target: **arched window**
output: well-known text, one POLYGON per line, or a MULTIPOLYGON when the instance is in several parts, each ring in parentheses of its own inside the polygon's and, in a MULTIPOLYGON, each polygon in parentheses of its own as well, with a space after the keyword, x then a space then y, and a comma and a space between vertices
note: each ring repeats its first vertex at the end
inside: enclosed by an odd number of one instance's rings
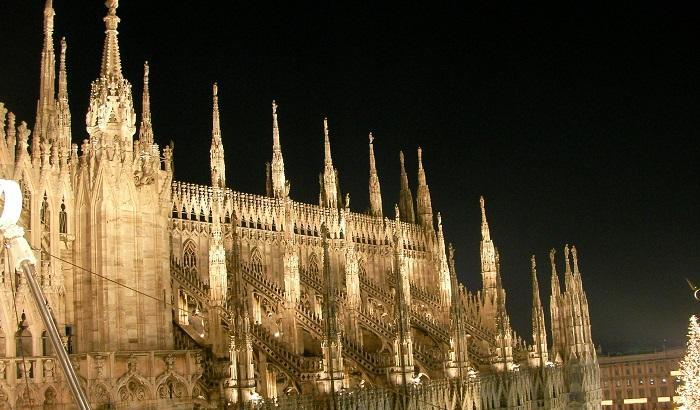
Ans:
POLYGON ((319 268, 317 259, 316 254, 312 253, 309 258, 308 267, 308 272, 314 274, 318 275, 319 271, 319 268))
POLYGON ((364 276, 366 277, 367 275, 365 267, 365 263, 364 260, 360 260, 358 263, 358 272, 360 276, 364 276))
POLYGON ((251 253, 251 260, 250 258, 251 270, 254 272, 262 273, 263 268, 262 259, 262 258, 258 249, 259 248, 255 248, 251 253))
POLYGON ((183 250, 183 267, 185 272, 192 273, 197 273, 197 259, 196 248, 193 241, 189 240, 185 244, 183 250))
POLYGON ((41 337, 42 349, 42 355, 45 356, 51 356, 53 353, 52 347, 46 330, 45 329, 42 333, 41 337))
POLYGON ((40 221, 42 225, 43 230, 48 231, 50 230, 50 214, 48 200, 46 192, 44 194, 40 210, 40 221))
POLYGON ((67 215, 65 202, 63 201, 61 205, 61 208, 59 214, 59 233, 63 234, 67 234, 67 215))
POLYGON ((27 322, 25 313, 22 313, 20 327, 16 334, 16 357, 25 357, 33 355, 32 342, 32 335, 28 328, 28 324, 27 322))

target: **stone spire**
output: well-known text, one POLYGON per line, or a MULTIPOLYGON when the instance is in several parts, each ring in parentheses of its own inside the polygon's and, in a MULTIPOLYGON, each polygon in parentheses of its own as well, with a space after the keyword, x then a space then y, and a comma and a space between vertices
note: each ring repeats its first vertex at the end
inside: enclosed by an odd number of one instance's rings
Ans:
POLYGON ((43 14, 44 16, 43 31, 44 35, 40 67, 40 83, 39 98, 37 104, 37 115, 33 138, 41 139, 41 140, 53 138, 53 136, 47 135, 50 121, 54 110, 55 99, 55 57, 53 40, 54 22, 55 13, 52 4, 52 0, 46 0, 43 14))
POLYGON ((531 259, 532 287, 533 296, 532 307, 532 320, 533 350, 530 356, 530 365, 534 367, 542 367, 548 361, 547 338, 545 324, 544 313, 540 297, 539 286, 537 277, 535 256, 533 255, 531 259))
POLYGON ((405 170, 404 156, 402 151, 400 151, 400 168, 401 176, 400 189, 399 206, 401 218, 402 221, 410 223, 415 223, 415 220, 412 195, 409 187, 407 174, 405 170))
POLYGON ((213 83, 213 103, 212 126, 212 138, 210 152, 210 162, 212 186, 220 188, 225 188, 226 186, 225 165, 224 154, 224 149, 221 137, 220 121, 219 116, 218 93, 218 88, 217 83, 213 83))
POLYGON ((564 248, 565 266, 564 278, 565 290, 567 291, 571 289, 574 285, 574 281, 573 274, 571 269, 570 256, 570 249, 567 243, 564 248))
POLYGON ((318 375, 319 388, 325 393, 335 392, 344 387, 344 366, 342 354, 342 339, 337 320, 338 316, 337 296, 336 278, 335 274, 331 271, 331 265, 329 247, 329 232, 325 222, 321 226, 321 232, 323 252, 323 275, 324 279, 323 314, 324 331, 321 346, 323 354, 323 368, 318 375))
POLYGON ((116 10, 118 6, 118 0, 107 0, 105 3, 108 9, 108 15, 103 19, 106 26, 106 34, 101 64, 101 77, 107 77, 122 78, 121 63, 117 29, 120 19, 116 14, 116 10))
POLYGON ((418 184, 416 197, 417 205, 416 209, 419 224, 430 231, 433 231, 433 213, 429 188, 426 181, 426 177, 422 161, 422 150, 419 146, 417 150, 418 160, 418 184))
POLYGON ((389 371, 390 380, 395 385, 405 385, 411 383, 414 377, 414 367, 413 346, 411 334, 410 317, 411 296, 408 267, 405 259, 402 229, 400 221, 401 210, 395 205, 396 214, 394 223, 393 242, 394 251, 393 272, 396 286, 395 299, 395 321, 394 358, 394 365, 389 371))
POLYGON ((147 60, 144 64, 143 89, 142 100, 142 115, 139 132, 139 138, 142 144, 147 147, 153 144, 154 139, 152 125, 150 106, 149 79, 149 66, 147 60))
POLYGON ((277 114, 277 104, 273 99, 272 104, 273 128, 273 153, 271 163, 271 171, 272 193, 274 198, 286 198, 288 194, 288 183, 285 177, 284 162, 281 148, 279 128, 277 114))
POLYGON ((223 187, 215 185, 212 194, 212 214, 211 237, 209 245, 209 277, 210 299, 213 305, 218 306, 222 306, 226 303, 228 289, 227 280, 226 257, 224 248, 223 233, 221 224, 223 208, 223 187))
POLYGON ((333 166, 330 145, 328 123, 327 118, 324 118, 324 169, 320 176, 321 188, 321 200, 320 207, 338 208, 339 198, 339 194, 337 176, 337 172, 333 166))
POLYGON ((576 359, 582 361, 595 360, 595 348, 593 344, 591 334, 589 309, 585 292, 583 289, 580 273, 578 269, 578 261, 576 248, 572 246, 570 250, 574 265, 574 269, 573 274, 569 269, 568 252, 569 250, 568 245, 565 249, 567 258, 567 278, 566 289, 564 297, 566 308, 566 322, 568 326, 566 333, 569 337, 567 340, 567 347, 568 359, 576 359))
POLYGON ((561 363, 563 358, 564 335, 561 321, 563 312, 561 311, 562 305, 562 297, 560 288, 560 284, 556 268, 555 257, 555 249, 551 249, 549 254, 551 266, 551 285, 550 308, 550 317, 552 329, 552 357, 555 362, 561 363))
MULTIPOLYGON (((469 350, 469 336, 464 309, 462 302, 462 296, 463 288, 458 284, 454 261, 454 255, 455 251, 453 246, 449 243, 449 266, 450 280, 452 289, 450 315, 450 349, 448 353, 448 359, 446 367, 446 373, 448 378, 466 378, 469 374, 470 367, 469 350)), ((438 229, 441 227, 439 212, 438 215, 438 229)))
POLYGON ((495 295, 496 281, 496 270, 497 272, 496 261, 495 247, 490 235, 489 226, 486 217, 484 196, 480 197, 481 219, 481 230, 482 238, 480 246, 481 267, 481 271, 484 295, 488 298, 492 299, 495 295))
POLYGON ((376 168, 373 144, 374 137, 370 131, 369 136, 369 188, 370 210, 370 215, 379 217, 383 217, 381 192, 379 180, 376 168))
MULTIPOLYGON (((131 84, 122 76, 117 27, 120 20, 116 13, 118 5, 118 0, 106 0, 108 13, 104 20, 106 26, 104 47, 99 78, 92 83, 89 109, 86 118, 86 125, 95 149, 106 148, 108 158, 112 158, 114 152, 130 153, 133 148, 133 139, 136 129, 135 125, 136 115, 133 102, 131 84)), ((132 160, 133 155, 122 155, 118 158, 132 160)))
POLYGON ((496 330, 495 341, 495 353, 491 358, 492 364, 497 371, 501 371, 512 370, 514 365, 513 356, 513 334, 506 308, 506 293, 502 286, 498 253, 497 250, 495 254, 496 266, 496 303, 495 326, 496 330))
POLYGON ((446 253, 445 243, 441 215, 438 211, 437 217, 438 223, 437 241, 438 273, 438 278, 439 282, 438 287, 440 294, 441 306, 447 310, 452 302, 452 294, 458 290, 451 284, 450 275, 450 269, 446 253))
POLYGON ((66 155, 71 146, 72 135, 71 130, 71 116, 69 104, 67 85, 68 81, 67 76, 66 58, 67 50, 67 43, 65 37, 61 39, 61 48, 59 68, 58 89, 56 104, 56 109, 57 121, 60 132, 61 155, 66 155))

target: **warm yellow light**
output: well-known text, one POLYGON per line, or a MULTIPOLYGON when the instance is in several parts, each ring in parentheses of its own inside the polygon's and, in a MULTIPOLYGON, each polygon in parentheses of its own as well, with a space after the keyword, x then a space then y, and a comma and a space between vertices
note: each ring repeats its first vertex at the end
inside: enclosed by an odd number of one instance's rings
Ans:
POLYGON ((606 406, 611 406, 613 405, 613 401, 611 400, 602 400, 601 405, 606 406))
POLYGON ((647 398, 638 398, 634 399, 624 399, 624 404, 642 404, 647 403, 647 398))

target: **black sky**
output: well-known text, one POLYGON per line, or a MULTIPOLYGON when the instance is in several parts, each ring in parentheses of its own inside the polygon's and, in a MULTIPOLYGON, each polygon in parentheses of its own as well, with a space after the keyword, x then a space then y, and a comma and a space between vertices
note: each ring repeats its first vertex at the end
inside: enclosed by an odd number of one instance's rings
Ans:
MULTIPOLYGON (((390 215, 398 196, 398 149, 404 149, 415 195, 416 146, 422 145, 434 210, 442 212, 447 238, 456 245, 459 276, 472 290, 481 285, 478 269, 480 231, 478 197, 484 194, 493 238, 501 253, 503 279, 515 328, 529 340, 530 288, 528 255, 536 254, 544 299, 549 300, 548 249, 570 243, 577 244, 592 317, 594 340, 609 352, 683 344, 688 316, 700 309, 691 299, 684 277, 700 282, 700 231, 698 174, 700 91, 699 17, 695 10, 679 4, 644 6, 632 3, 614 8, 568 3, 555 9, 498 8, 459 4, 378 6, 288 2, 252 8, 235 1, 230 12, 212 2, 122 1, 118 11, 122 62, 139 107, 143 60, 150 61, 152 114, 157 143, 175 142, 176 179, 206 184, 211 123, 211 82, 218 81, 229 187, 258 194, 264 192, 264 164, 271 156, 271 99, 278 100, 284 156, 293 199, 316 203, 322 158, 322 117, 328 115, 334 161, 340 173, 342 191, 350 192, 354 211, 367 208, 367 133, 373 130, 385 210, 390 215)), ((30 124, 35 121, 43 0, 5 0, 0 9, 0 100, 30 124)), ((74 143, 85 137, 84 123, 90 82, 97 76, 104 34, 102 1, 56 1, 56 41, 64 34, 68 39, 69 93, 73 115, 74 143)))

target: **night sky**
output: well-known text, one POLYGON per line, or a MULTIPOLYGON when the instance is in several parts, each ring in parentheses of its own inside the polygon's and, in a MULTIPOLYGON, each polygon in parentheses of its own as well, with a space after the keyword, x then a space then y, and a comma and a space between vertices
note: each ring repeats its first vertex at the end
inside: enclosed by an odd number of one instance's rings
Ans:
MULTIPOLYGON (((403 148, 415 199, 417 146, 421 145, 434 211, 442 212, 447 240, 455 244, 459 277, 471 290, 480 287, 479 262, 480 219, 478 195, 485 195, 492 236, 501 254, 503 283, 508 292, 508 307, 515 329, 529 341, 531 298, 529 256, 537 255, 542 296, 549 301, 549 248, 557 247, 561 273, 563 244, 576 244, 591 311, 594 341, 609 353, 683 345, 689 314, 700 313, 700 304, 692 301, 685 277, 700 283, 699 144, 700 131, 698 13, 679 4, 596 8, 571 2, 556 9, 468 7, 463 11, 457 4, 438 6, 359 6, 289 2, 253 9, 234 1, 232 12, 195 2, 124 1, 118 9, 121 52, 124 74, 132 83, 139 113, 143 60, 150 61, 151 102, 156 143, 174 141, 176 179, 207 184, 211 120, 211 83, 218 81, 228 185, 236 190, 264 194, 264 163, 271 158, 271 99, 278 101, 283 152, 293 200, 318 203, 318 173, 322 167, 322 118, 328 115, 334 163, 339 170, 342 191, 351 193, 351 208, 362 213, 368 206, 367 132, 373 132, 385 214, 392 216, 399 190, 398 151, 403 148)), ((0 6, 0 101, 33 127, 38 90, 43 0, 4 0, 0 6)), ((106 10, 101 1, 56 1, 56 51, 61 35, 68 38, 69 87, 74 143, 86 137, 84 122, 90 82, 98 75, 106 10)))

